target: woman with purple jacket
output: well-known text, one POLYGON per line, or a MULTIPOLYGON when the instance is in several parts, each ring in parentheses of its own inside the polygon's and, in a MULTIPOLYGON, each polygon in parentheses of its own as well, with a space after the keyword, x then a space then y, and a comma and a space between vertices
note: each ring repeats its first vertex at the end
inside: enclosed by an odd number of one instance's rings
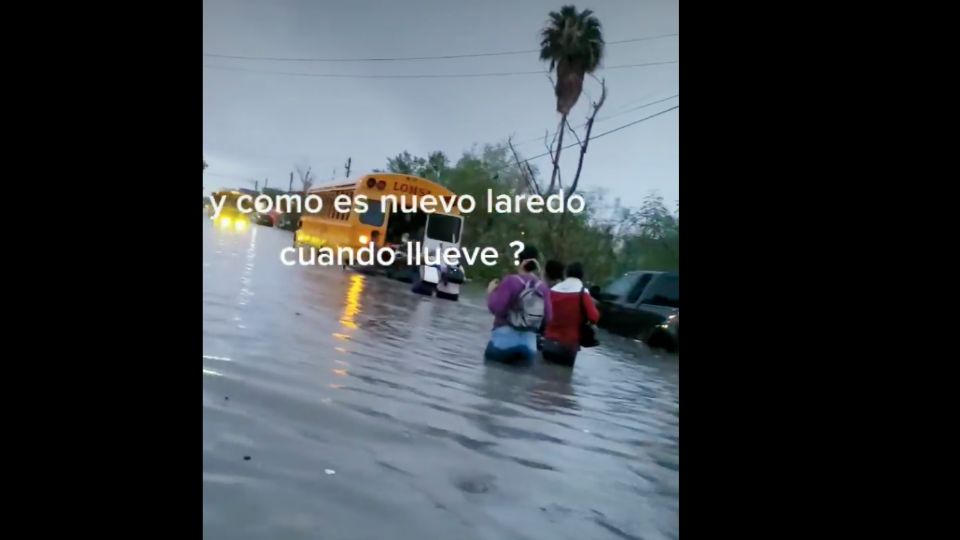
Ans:
POLYGON ((537 332, 549 322, 551 315, 550 294, 548 286, 539 279, 538 252, 535 247, 527 245, 521 253, 518 272, 507 276, 503 281, 494 279, 488 286, 487 305, 494 318, 493 330, 484 355, 489 359, 509 362, 530 360, 537 354, 536 338, 537 332))

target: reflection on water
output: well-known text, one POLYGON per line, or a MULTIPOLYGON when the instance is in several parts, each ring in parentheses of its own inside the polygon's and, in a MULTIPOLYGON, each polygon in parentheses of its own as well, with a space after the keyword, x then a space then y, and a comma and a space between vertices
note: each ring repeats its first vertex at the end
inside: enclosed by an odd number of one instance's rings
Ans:
POLYGON ((364 276, 360 274, 355 274, 350 277, 350 284, 346 291, 344 306, 340 319, 340 323, 346 328, 356 330, 355 316, 359 313, 361 308, 360 299, 364 284, 364 276))
POLYGON ((255 227, 243 234, 204 223, 204 395, 204 538, 676 538, 678 534, 679 444, 678 378, 675 359, 655 357, 631 341, 602 335, 603 346, 582 352, 575 370, 541 363, 521 368, 485 362, 481 355, 492 324, 481 298, 465 293, 458 303, 417 296, 404 284, 332 268, 282 266, 278 253, 291 242, 288 232, 255 227))

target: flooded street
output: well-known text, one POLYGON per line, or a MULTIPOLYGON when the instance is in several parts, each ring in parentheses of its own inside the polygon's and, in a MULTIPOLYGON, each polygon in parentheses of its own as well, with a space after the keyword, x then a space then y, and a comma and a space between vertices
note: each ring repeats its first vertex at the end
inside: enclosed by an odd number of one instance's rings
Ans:
POLYGON ((635 539, 655 540, 679 537, 679 381, 677 357, 652 353, 641 344, 600 332, 601 347, 582 351, 573 370, 541 363, 519 369, 483 361, 483 351, 493 322, 479 290, 454 302, 414 295, 407 284, 328 267, 283 266, 279 251, 293 242, 291 232, 255 226, 246 230, 219 229, 203 217, 203 520, 206 539, 635 539))

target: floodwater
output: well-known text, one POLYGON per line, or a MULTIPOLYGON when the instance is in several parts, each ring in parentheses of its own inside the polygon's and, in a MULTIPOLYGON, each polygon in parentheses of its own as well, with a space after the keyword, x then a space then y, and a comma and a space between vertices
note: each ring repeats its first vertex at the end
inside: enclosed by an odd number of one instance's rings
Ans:
POLYGON ((479 294, 453 302, 414 295, 407 284, 328 267, 283 266, 278 253, 292 242, 291 232, 256 226, 243 231, 218 228, 203 217, 203 523, 205 539, 612 539, 662 539, 679 537, 679 359, 654 353, 635 342, 600 332, 601 347, 582 351, 574 370, 538 363, 526 369, 487 363, 481 357, 492 321, 479 294))

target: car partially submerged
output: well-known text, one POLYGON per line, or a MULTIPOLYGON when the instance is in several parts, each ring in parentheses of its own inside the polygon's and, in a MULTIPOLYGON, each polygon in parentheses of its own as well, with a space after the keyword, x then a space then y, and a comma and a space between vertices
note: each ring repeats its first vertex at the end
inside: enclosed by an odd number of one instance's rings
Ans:
POLYGON ((625 273, 603 288, 594 288, 591 292, 596 300, 601 313, 600 326, 615 333, 639 339, 651 346, 677 352, 679 348, 679 274, 675 272, 647 271, 640 270, 625 273))

